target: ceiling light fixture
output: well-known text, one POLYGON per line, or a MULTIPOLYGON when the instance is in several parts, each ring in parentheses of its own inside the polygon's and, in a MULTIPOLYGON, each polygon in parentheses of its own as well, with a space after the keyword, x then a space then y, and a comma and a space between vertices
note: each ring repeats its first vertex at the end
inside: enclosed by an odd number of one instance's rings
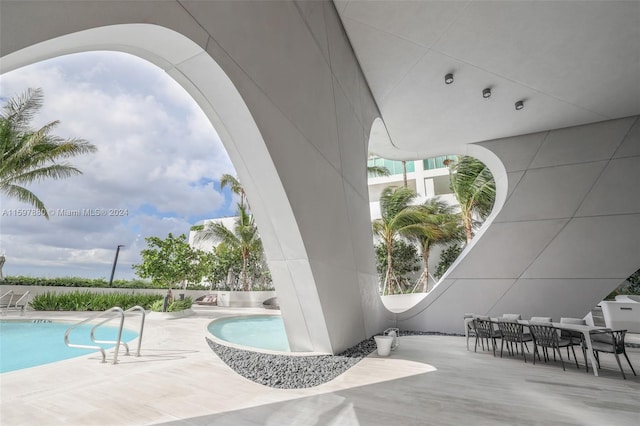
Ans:
POLYGON ((524 102, 522 100, 515 102, 515 110, 522 110, 524 107, 524 102))
POLYGON ((445 75, 445 82, 446 84, 450 84, 453 83, 454 79, 453 74, 451 73, 449 73, 445 75))
POLYGON ((491 97, 491 89, 489 88, 485 88, 482 93, 483 98, 487 99, 491 97))

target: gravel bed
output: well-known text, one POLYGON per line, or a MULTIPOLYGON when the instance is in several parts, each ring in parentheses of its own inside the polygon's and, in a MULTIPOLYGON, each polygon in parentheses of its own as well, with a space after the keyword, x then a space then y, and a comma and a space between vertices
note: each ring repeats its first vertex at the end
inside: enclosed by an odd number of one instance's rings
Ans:
MULTIPOLYGON (((218 357, 240 375, 252 381, 269 387, 285 389, 297 389, 318 386, 335 378, 353 366, 377 349, 373 336, 336 355, 293 356, 289 355, 270 354, 234 348, 222 345, 206 338, 208 344, 218 357)), ((399 336, 422 335, 433 335, 460 336, 457 334, 449 334, 434 332, 423 332, 401 331, 399 336)))

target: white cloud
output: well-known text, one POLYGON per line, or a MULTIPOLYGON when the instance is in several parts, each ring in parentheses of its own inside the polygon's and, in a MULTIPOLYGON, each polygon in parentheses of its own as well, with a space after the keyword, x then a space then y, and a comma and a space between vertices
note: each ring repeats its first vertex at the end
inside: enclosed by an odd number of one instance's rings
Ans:
MULTIPOLYGON (((29 87, 43 87, 45 94, 44 108, 33 124, 40 125, 53 120, 62 121, 54 133, 66 137, 83 137, 98 146, 99 153, 71 159, 72 163, 83 171, 83 175, 60 181, 40 182, 29 187, 51 209, 126 209, 127 216, 80 216, 52 217, 50 222, 38 217, 1 216, 0 249, 8 252, 5 273, 10 274, 103 276, 113 260, 116 244, 126 244, 118 263, 118 271, 130 276, 126 266, 139 261, 139 251, 145 246, 144 237, 188 233, 191 224, 202 219, 230 214, 228 200, 213 188, 212 182, 223 174, 235 172, 219 138, 198 106, 178 84, 153 65, 125 54, 105 52, 64 56, 2 75, 0 96, 6 98, 22 92, 29 87)), ((31 207, 3 197, 0 211, 31 207)))

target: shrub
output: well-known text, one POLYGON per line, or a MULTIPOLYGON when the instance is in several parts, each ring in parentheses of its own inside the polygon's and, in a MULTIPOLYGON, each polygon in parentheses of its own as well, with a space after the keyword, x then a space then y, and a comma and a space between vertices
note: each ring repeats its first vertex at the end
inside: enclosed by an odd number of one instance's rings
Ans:
POLYGON ((614 300, 617 295, 640 295, 640 269, 626 279, 623 283, 608 295, 604 300, 614 300))
POLYGON ((462 251, 462 247, 456 244, 448 247, 442 251, 440 257, 440 261, 433 275, 438 279, 445 273, 457 258, 462 251))
MULTIPOLYGON (((393 240, 392 253, 392 259, 394 267, 394 271, 399 282, 405 287, 410 283, 410 274, 417 272, 420 268, 420 260, 416 247, 412 244, 400 239, 393 240)), ((386 271, 387 273, 387 247, 381 242, 374 246, 377 262, 377 270, 380 282, 384 282, 386 271)), ((410 291, 410 289, 404 288, 404 291, 410 291)))
POLYGON ((191 308, 192 304, 192 299, 189 297, 185 297, 185 299, 181 300, 175 300, 170 304, 169 305, 167 309, 168 312, 173 312, 185 310, 191 308))
POLYGON ((141 306, 146 310, 150 309, 151 305, 157 300, 162 301, 162 296, 153 294, 133 294, 111 293, 105 294, 93 293, 86 291, 76 291, 68 293, 54 293, 48 292, 34 296, 29 304, 32 309, 42 311, 103 311, 119 305, 124 311, 137 305, 141 306))
MULTIPOLYGON (((191 308, 192 304, 192 300, 190 297, 186 297, 182 300, 175 300, 168 304, 167 308, 167 312, 175 312, 185 310, 191 308)), ((161 312, 164 304, 164 300, 163 298, 153 303, 150 307, 150 310, 156 312, 161 312)))
POLYGON ((162 298, 158 300, 153 302, 150 306, 150 310, 154 312, 161 312, 163 307, 164 301, 164 299, 162 298))

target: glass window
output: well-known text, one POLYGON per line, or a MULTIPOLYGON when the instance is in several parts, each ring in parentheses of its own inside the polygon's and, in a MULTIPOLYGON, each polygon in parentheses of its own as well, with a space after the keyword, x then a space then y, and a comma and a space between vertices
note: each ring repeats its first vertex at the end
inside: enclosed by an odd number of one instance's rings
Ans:
POLYGON ((423 160, 423 166, 425 170, 430 170, 448 167, 443 163, 448 159, 457 161, 457 155, 449 155, 447 156, 441 156, 427 159, 423 160))

